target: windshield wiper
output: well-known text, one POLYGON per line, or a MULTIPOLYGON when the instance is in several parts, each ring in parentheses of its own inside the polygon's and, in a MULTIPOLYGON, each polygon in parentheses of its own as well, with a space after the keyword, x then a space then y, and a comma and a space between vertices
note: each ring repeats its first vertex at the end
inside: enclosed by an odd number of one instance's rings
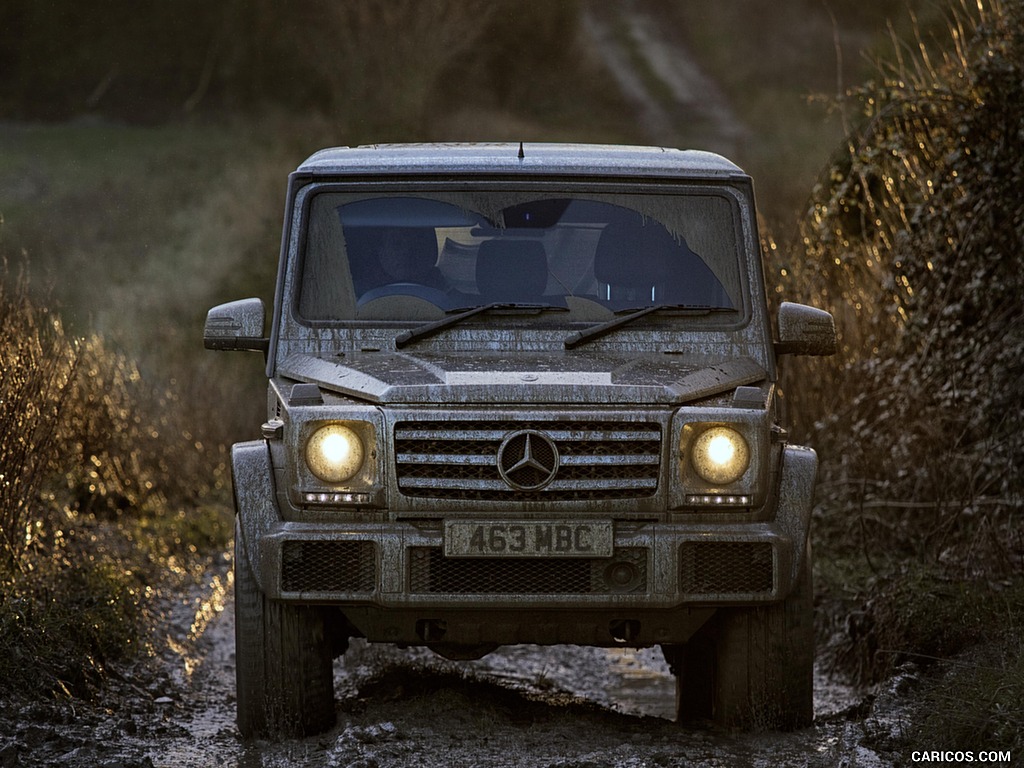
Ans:
POLYGON ((549 310, 558 311, 568 311, 568 307, 560 307, 555 305, 507 302, 494 302, 462 310, 453 310, 454 314, 450 314, 444 318, 426 324, 400 334, 395 339, 395 347, 400 349, 418 340, 432 336, 469 318, 488 311, 502 309, 521 309, 537 311, 549 310))
POLYGON ((730 308, 699 305, 675 304, 656 304, 656 305, 628 310, 622 310, 628 314, 622 314, 608 321, 571 334, 565 338, 564 345, 566 349, 571 349, 610 333, 636 320, 656 312, 672 310, 677 311, 684 311, 691 315, 701 315, 724 311, 734 311, 730 308))

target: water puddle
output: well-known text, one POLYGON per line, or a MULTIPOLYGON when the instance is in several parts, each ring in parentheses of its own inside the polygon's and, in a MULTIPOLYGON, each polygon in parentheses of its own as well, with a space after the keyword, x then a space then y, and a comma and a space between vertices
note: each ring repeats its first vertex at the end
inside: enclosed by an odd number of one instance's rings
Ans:
POLYGON ((606 689, 609 699, 616 703, 616 709, 625 714, 656 717, 674 721, 675 691, 675 680, 659 648, 643 649, 605 649, 609 666, 608 671, 609 679, 606 689))
POLYGON ((674 716, 675 681, 659 649, 508 646, 474 662, 451 662, 425 649, 405 649, 356 641, 335 668, 336 692, 340 707, 338 726, 317 737, 280 743, 240 741, 234 726, 234 635, 230 570, 227 566, 209 574, 200 591, 178 602, 174 651, 169 660, 176 668, 174 702, 158 712, 163 735, 146 750, 154 768, 224 767, 255 768, 325 768, 362 764, 384 767, 417 764, 430 768, 451 764, 442 756, 457 745, 465 765, 486 759, 496 767, 532 764, 541 752, 551 758, 542 765, 561 765, 562 755, 573 755, 594 766, 640 765, 650 757, 675 766, 683 756, 692 765, 821 767, 860 750, 859 724, 837 716, 862 700, 862 694, 818 670, 816 674, 816 726, 795 733, 729 734, 703 728, 678 730, 670 721, 674 716), (468 688, 478 697, 467 702, 464 688, 442 684, 428 695, 403 688, 401 673, 394 691, 365 686, 384 671, 404 668, 443 678, 453 671, 485 683, 526 693, 531 701, 550 701, 552 709, 525 730, 514 710, 502 710, 505 699, 486 686, 468 688), (579 723, 562 715, 565 695, 638 720, 602 720, 582 713, 579 723), (524 746, 523 763, 494 746, 504 739, 513 744, 547 728, 543 743, 524 746))

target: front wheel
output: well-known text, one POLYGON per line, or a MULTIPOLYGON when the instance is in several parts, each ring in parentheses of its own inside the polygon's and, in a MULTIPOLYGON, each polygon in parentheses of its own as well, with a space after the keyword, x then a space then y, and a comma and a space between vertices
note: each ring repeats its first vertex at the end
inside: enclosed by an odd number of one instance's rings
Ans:
POLYGON ((324 610, 310 606, 297 606, 267 599, 259 588, 236 520, 235 537, 235 620, 237 725, 243 738, 283 738, 309 735, 329 729, 335 721, 332 658, 331 647, 327 637, 324 610))
POLYGON ((751 608, 722 609, 684 645, 663 646, 663 651, 676 678, 676 713, 679 722, 709 719, 722 726, 758 730, 787 730, 809 726, 813 720, 813 672, 814 650, 813 599, 810 551, 808 547, 800 576, 791 594, 781 603, 751 608))

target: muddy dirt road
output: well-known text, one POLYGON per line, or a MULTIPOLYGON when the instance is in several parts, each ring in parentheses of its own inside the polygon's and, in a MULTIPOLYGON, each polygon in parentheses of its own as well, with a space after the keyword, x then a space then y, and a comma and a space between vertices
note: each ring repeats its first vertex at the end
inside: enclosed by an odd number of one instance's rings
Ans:
POLYGON ((241 742, 234 728, 234 637, 230 559, 226 553, 189 592, 166 598, 150 657, 117 669, 100 702, 9 707, 0 716, 0 767, 63 766, 70 768, 282 768, 286 766, 387 768, 459 766, 574 768, 640 768, 644 766, 876 766, 899 764, 899 756, 877 751, 900 732, 903 702, 915 683, 906 677, 884 690, 859 693, 821 675, 817 683, 815 726, 795 733, 738 734, 703 728, 680 728, 668 720, 675 688, 658 650, 510 647, 475 662, 449 662, 427 651, 355 644, 335 668, 337 725, 321 736, 281 743, 241 742))

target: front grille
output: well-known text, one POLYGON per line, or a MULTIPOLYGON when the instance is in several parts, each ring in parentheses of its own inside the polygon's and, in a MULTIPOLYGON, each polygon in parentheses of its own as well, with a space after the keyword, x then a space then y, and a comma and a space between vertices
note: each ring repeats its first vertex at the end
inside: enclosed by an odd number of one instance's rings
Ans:
POLYGON ((713 595, 731 593, 754 594, 772 592, 774 585, 773 553, 771 544, 760 542, 686 542, 680 546, 680 589, 685 594, 713 595))
POLYGON ((569 421, 529 422, 480 420, 476 421, 420 421, 399 423, 395 427, 396 474, 400 491, 406 496, 444 499, 510 501, 607 500, 651 496, 657 492, 661 454, 661 429, 659 424, 611 421, 569 421), (560 458, 557 474, 549 484, 537 490, 516 489, 503 479, 498 469, 498 453, 503 440, 512 433, 524 430, 534 430, 553 440, 560 458))
POLYGON ((409 552, 409 592, 433 594, 628 594, 645 592, 647 588, 647 550, 641 547, 617 548, 611 559, 559 558, 445 558, 442 548, 414 547, 409 552))
POLYGON ((353 541, 290 541, 284 542, 282 553, 282 592, 372 592, 375 584, 375 547, 371 542, 353 541))

